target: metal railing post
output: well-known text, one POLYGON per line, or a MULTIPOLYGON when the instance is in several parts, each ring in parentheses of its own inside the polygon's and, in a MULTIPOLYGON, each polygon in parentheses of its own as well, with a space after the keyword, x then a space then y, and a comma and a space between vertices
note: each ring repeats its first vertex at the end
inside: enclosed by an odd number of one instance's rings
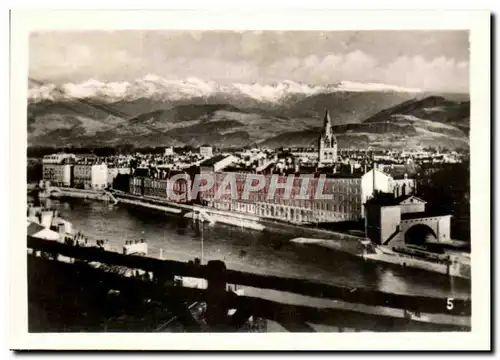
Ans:
POLYGON ((206 318, 207 323, 211 328, 211 330, 218 331, 224 330, 228 323, 228 312, 226 294, 226 288, 227 284, 226 277, 226 268, 225 263, 219 260, 213 260, 208 262, 207 267, 207 276, 208 284, 206 294, 207 309, 206 318))

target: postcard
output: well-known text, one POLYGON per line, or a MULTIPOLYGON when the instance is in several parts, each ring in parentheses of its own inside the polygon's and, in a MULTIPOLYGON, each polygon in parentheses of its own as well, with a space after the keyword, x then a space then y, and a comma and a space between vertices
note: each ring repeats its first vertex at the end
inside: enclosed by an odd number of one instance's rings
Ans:
POLYGON ((11 349, 186 350, 489 350, 490 338, 490 14, 483 11, 232 11, 20 11, 12 11, 11 56, 11 212, 14 219, 11 239, 11 349))

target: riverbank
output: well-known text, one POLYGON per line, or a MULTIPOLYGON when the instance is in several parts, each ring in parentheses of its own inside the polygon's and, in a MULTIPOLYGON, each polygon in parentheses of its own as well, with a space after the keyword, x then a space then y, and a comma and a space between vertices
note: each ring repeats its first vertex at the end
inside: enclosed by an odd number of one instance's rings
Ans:
POLYGON ((273 219, 268 219, 253 215, 210 208, 199 205, 188 205, 171 202, 161 198, 140 196, 132 195, 124 192, 112 191, 120 202, 134 206, 143 207, 176 215, 190 218, 195 214, 203 213, 206 219, 213 223, 217 223, 260 231, 265 231, 287 233, 294 237, 314 237, 321 240, 317 245, 326 247, 349 253, 356 256, 362 256, 364 247, 361 243, 365 238, 344 233, 336 232, 330 230, 289 223, 273 219))
MULTIPOLYGON (((315 281, 351 287, 376 289, 383 291, 403 294, 445 297, 467 297, 470 293, 470 282, 437 274, 433 275, 421 270, 373 261, 365 261, 358 256, 320 246, 297 243, 290 241, 298 236, 294 230, 274 231, 258 231, 222 224, 196 223, 186 217, 126 204, 111 206, 104 202, 70 198, 63 200, 47 200, 42 203, 59 212, 63 218, 71 222, 75 230, 82 230, 90 243, 94 239, 104 239, 111 248, 121 250, 125 241, 143 239, 148 242, 148 255, 186 262, 200 257, 201 252, 205 263, 209 260, 223 260, 229 269, 266 275, 303 278, 315 281)), ((325 244, 346 243, 346 240, 341 242, 330 236, 325 244)))
POLYGON ((38 195, 43 198, 48 197, 57 199, 64 198, 73 198, 88 199, 113 203, 117 203, 116 199, 110 191, 104 190, 78 189, 76 188, 62 187, 51 187, 42 190, 38 195))
POLYGON ((144 207, 194 219, 201 214, 204 220, 213 223, 218 223, 261 231, 276 231, 288 233, 293 237, 291 241, 298 244, 317 246, 343 252, 362 258, 367 261, 382 262, 393 266, 414 268, 453 277, 459 277, 470 280, 470 263, 462 260, 461 256, 450 256, 451 264, 438 264, 430 259, 407 256, 392 252, 388 257, 384 252, 384 247, 376 246, 377 250, 373 255, 367 251, 366 238, 315 227, 304 226, 277 220, 259 217, 254 215, 210 208, 197 205, 191 205, 172 203, 161 198, 141 196, 114 192, 118 199, 122 202, 136 206, 144 207))
POLYGON ((277 232, 289 234, 292 242, 306 246, 316 246, 346 253, 368 261, 380 262, 399 267, 409 267, 445 275, 470 279, 470 263, 462 261, 460 257, 453 256, 451 265, 438 264, 428 259, 405 256, 391 252, 390 257, 386 254, 383 247, 377 246, 378 251, 372 254, 367 250, 365 237, 363 237, 316 227, 291 223, 270 218, 265 218, 255 215, 223 210, 192 204, 191 205, 172 202, 159 197, 133 195, 125 192, 113 190, 112 192, 67 188, 51 188, 45 190, 44 194, 54 198, 74 198, 89 199, 115 203, 121 202, 130 206, 148 209, 198 221, 199 220, 213 224, 218 223, 261 232, 277 232))
POLYGON ((372 252, 368 252, 363 255, 365 260, 379 262, 383 262, 403 267, 409 267, 439 273, 451 277, 456 277, 466 279, 471 279, 471 272, 470 259, 460 254, 450 254, 439 260, 435 259, 428 259, 410 255, 411 254, 402 254, 388 248, 380 246, 375 246, 373 254, 372 252))

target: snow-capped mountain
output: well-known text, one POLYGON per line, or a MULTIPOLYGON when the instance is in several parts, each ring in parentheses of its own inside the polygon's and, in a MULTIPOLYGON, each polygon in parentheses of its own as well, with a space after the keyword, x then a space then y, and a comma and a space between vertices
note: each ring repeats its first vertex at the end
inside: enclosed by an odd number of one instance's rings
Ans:
POLYGON ((376 92, 397 92, 418 93, 422 93, 423 91, 422 89, 414 88, 408 88, 385 84, 377 83, 361 83, 349 81, 343 81, 336 85, 333 91, 359 92, 367 92, 371 91, 376 92))
POLYGON ((296 95, 309 96, 322 93, 345 92, 393 92, 418 93, 423 90, 404 88, 392 85, 373 83, 359 83, 348 81, 327 85, 311 85, 287 80, 274 84, 264 84, 254 83, 250 84, 236 83, 227 85, 195 78, 188 78, 184 80, 177 80, 165 79, 155 75, 148 75, 142 78, 133 81, 113 82, 103 82, 93 79, 80 83, 68 83, 57 86, 53 84, 30 84, 28 95, 28 100, 35 103, 44 100, 49 100, 53 101, 76 98, 95 98, 102 101, 113 102, 121 100, 132 101, 141 98, 149 98, 162 101, 175 101, 214 96, 245 97, 264 102, 277 102, 290 96, 296 95))

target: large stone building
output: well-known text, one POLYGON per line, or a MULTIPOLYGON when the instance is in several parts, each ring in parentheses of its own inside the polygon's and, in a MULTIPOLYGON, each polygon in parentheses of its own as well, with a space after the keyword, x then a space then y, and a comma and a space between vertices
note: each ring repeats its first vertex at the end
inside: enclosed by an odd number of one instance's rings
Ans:
POLYGON ((44 156, 42 160, 42 172, 43 180, 48 181, 51 185, 56 186, 63 186, 67 187, 71 186, 72 178, 72 167, 74 162, 76 158, 74 154, 58 153, 44 156))
MULTIPOLYGON (((260 190, 248 193, 247 199, 243 195, 249 174, 238 172, 217 172, 215 176, 214 186, 210 190, 203 192, 202 199, 206 201, 207 205, 214 208, 240 212, 297 223, 312 223, 354 221, 360 220, 362 206, 360 188, 361 181, 359 177, 338 177, 332 175, 323 180, 313 174, 306 176, 307 180, 303 177, 295 176, 286 188, 277 188, 274 194, 269 195, 271 186, 271 174, 263 175, 266 180, 265 186, 260 190), (228 183, 223 181, 229 175, 235 177, 236 193, 230 186, 220 189, 228 183), (329 199, 319 199, 316 195, 322 185, 322 194, 331 198, 329 199), (305 186, 306 192, 305 196, 299 196, 303 181, 308 181, 305 186), (291 196, 284 196, 288 191, 291 196)), ((278 183, 286 184, 288 179, 284 174, 276 177, 278 183)))
POLYGON ((104 190, 108 185, 107 176, 108 178, 108 169, 106 164, 104 163, 99 164, 90 162, 91 163, 86 162, 82 163, 74 164, 73 175, 73 181, 74 187, 83 189, 104 190))
POLYGON ((376 244, 389 246, 393 248, 401 247, 407 245, 418 245, 442 243, 446 243, 450 241, 450 221, 451 215, 435 214, 427 212, 425 208, 426 202, 414 196, 403 196, 395 198, 390 194, 385 194, 381 193, 367 201, 366 206, 366 213, 367 235, 370 240, 376 244))
POLYGON ((135 195, 162 198, 166 200, 170 200, 176 202, 185 203, 191 201, 191 192, 192 182, 187 173, 180 171, 170 171, 160 178, 154 178, 145 173, 137 170, 129 179, 129 192, 135 195), (176 176, 175 180, 172 179, 176 176))
POLYGON ((254 215, 298 223, 313 223, 359 221, 364 217, 364 204, 378 192, 391 193, 393 198, 415 194, 415 181, 406 177, 402 179, 395 179, 390 175, 377 169, 373 169, 365 173, 359 172, 336 173, 332 172, 324 173, 292 173, 293 181, 285 174, 278 175, 276 183, 287 184, 286 188, 279 188, 269 197, 271 178, 277 174, 262 174, 266 180, 265 186, 260 190, 249 192, 247 197, 243 196, 247 179, 253 173, 230 167, 214 173, 214 186, 209 190, 202 193, 201 197, 208 206, 219 209, 247 213, 254 215), (299 196, 302 187, 303 181, 307 181, 306 196, 299 196), (235 181, 232 186, 227 180, 228 175, 234 177, 235 181), (324 194, 327 198, 318 198, 318 193, 324 194), (282 196, 288 191, 289 196, 282 196), (405 193, 401 194, 401 187, 405 193), (236 190, 230 187, 235 186, 236 190))
POLYGON ((44 163, 43 166, 43 180, 48 181, 52 186, 65 187, 70 187, 72 179, 72 165, 63 163, 60 164, 56 163, 44 163))

